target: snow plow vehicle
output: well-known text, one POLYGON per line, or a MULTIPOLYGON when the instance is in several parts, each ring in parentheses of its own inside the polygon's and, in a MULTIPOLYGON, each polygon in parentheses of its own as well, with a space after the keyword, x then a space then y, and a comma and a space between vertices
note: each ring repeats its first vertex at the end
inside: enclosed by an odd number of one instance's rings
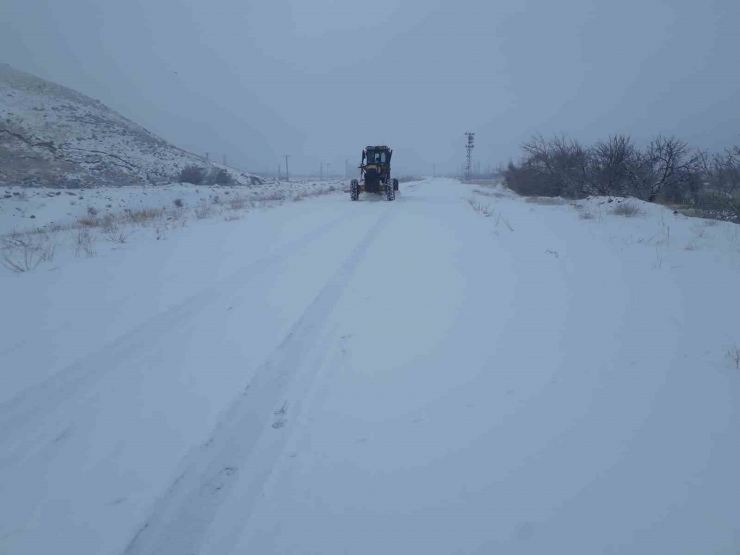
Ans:
POLYGON ((398 179, 391 179, 391 168, 390 164, 393 151, 385 145, 378 146, 367 146, 362 153, 362 161, 359 167, 361 171, 361 180, 355 179, 351 180, 350 192, 352 201, 358 201, 360 193, 365 192, 379 194, 385 194, 387 201, 395 201, 395 193, 398 189, 398 179))

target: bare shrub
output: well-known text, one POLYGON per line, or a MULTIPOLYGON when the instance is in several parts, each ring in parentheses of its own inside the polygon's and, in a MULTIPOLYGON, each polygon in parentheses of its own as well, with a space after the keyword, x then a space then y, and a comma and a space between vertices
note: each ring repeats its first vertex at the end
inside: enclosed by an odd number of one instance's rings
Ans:
POLYGON ((50 242, 48 234, 40 233, 39 234, 9 235, 0 238, 0 264, 13 272, 20 273, 32 271, 41 263, 53 260, 57 244, 50 242))
POLYGON ((115 232, 119 227, 115 217, 111 214, 106 214, 103 218, 99 219, 99 226, 104 234, 105 233, 115 232))
POLYGON ((216 169, 214 168, 208 175, 207 182, 212 185, 231 185, 234 181, 234 180, 227 170, 223 169, 224 168, 216 169))
POLYGON ((71 224, 63 224, 56 222, 50 222, 47 226, 47 232, 55 233, 66 230, 71 229, 71 224))
POLYGON ((79 257, 83 251, 88 258, 96 256, 96 252, 94 249, 94 244, 95 238, 94 233, 90 227, 81 227, 73 232, 73 238, 75 249, 75 256, 79 257))
POLYGON ((713 156, 706 162, 706 177, 707 181, 705 189, 698 195, 694 203, 698 216, 731 222, 740 224, 740 147, 735 147, 713 156))
POLYGON ((235 197, 237 198, 230 199, 228 204, 230 209, 235 210, 240 210, 245 208, 247 203, 245 199, 240 197, 235 197))
POLYGON ((212 198, 212 200, 213 204, 218 205, 222 204, 221 203, 221 200, 219 195, 214 195, 212 198))
POLYGON ((701 154, 692 150, 686 143, 674 137, 665 138, 659 135, 643 150, 636 150, 629 166, 626 184, 627 193, 639 199, 654 203, 660 195, 664 201, 675 202, 683 202, 699 188, 702 160, 701 154))
POLYGON ((98 215, 98 209, 92 206, 88 206, 87 209, 87 213, 89 216, 93 216, 93 217, 98 215))
POLYGON ((494 221, 495 223, 494 227, 497 229, 501 222, 502 223, 509 229, 509 231, 513 232, 514 230, 509 221, 500 214, 496 212, 494 221))
POLYGON ((124 214, 126 221, 132 224, 144 224, 158 219, 162 217, 164 212, 163 209, 151 208, 143 208, 141 209, 126 209, 124 214))
POLYGON ((242 218, 240 215, 231 213, 233 214, 228 214, 224 217, 224 221, 230 222, 235 221, 241 220, 242 218))
POLYGON ((579 219, 584 220, 592 220, 596 219, 596 218, 595 214, 591 211, 587 210, 583 210, 579 211, 579 219))
POLYGON ((636 149, 632 144, 629 136, 621 135, 610 136, 606 141, 600 141, 588 150, 587 183, 587 190, 589 194, 605 196, 616 195, 623 195, 627 187, 631 166, 635 159, 636 149))
POLYGON ((485 217, 491 217, 494 213, 494 209, 489 206, 491 205, 485 205, 473 198, 468 198, 467 201, 472 208, 477 212, 485 217))
POLYGON ((636 205, 630 202, 621 202, 611 209, 610 213, 616 215, 627 217, 635 217, 642 214, 642 210, 636 205))
POLYGON ((286 199, 286 195, 278 190, 274 192, 265 194, 256 198, 256 200, 263 201, 283 201, 286 199))
POLYGON ((97 227, 101 224, 96 216, 85 215, 77 219, 77 225, 84 227, 97 227))
POLYGON ((566 200, 556 197, 530 197, 526 198, 526 203, 530 203, 542 205, 561 205, 566 204, 566 200))
POLYGON ((740 370, 740 347, 737 345, 733 345, 727 352, 726 356, 731 362, 735 367, 736 369, 740 370))
POLYGON ((204 182, 206 175, 206 171, 204 168, 194 165, 189 165, 182 170, 179 175, 179 181, 182 183, 188 183, 198 185, 202 184, 204 182))
POLYGON ((196 207, 194 211, 195 216, 197 220, 205 219, 211 216, 213 212, 212 206, 204 203, 202 203, 196 207))
POLYGON ((543 178, 544 190, 539 196, 562 196, 568 198, 579 198, 583 196, 588 184, 588 170, 589 158, 588 151, 578 141, 562 136, 555 136, 548 140, 538 134, 521 146, 527 159, 525 165, 543 178))
POLYGON ((480 195, 489 197, 498 198, 504 198, 507 196, 506 195, 500 192, 496 191, 485 191, 477 189, 476 188, 473 192, 480 195))
POLYGON ((183 200, 178 198, 173 201, 173 205, 178 208, 182 208, 184 205, 183 200))
POLYGON ((164 239, 166 235, 165 236, 166 227, 162 226, 156 226, 155 229, 155 236, 156 240, 160 240, 164 239))
POLYGON ((127 242, 130 233, 120 228, 104 232, 105 237, 110 241, 114 243, 123 244, 127 242))

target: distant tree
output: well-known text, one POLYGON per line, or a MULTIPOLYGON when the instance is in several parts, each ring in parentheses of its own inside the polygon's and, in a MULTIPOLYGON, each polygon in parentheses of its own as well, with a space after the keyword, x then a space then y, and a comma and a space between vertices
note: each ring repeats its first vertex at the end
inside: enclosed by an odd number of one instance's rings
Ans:
POLYGON ((583 196, 588 187, 588 153, 578 141, 561 136, 556 136, 548 140, 538 134, 522 146, 525 154, 524 166, 538 173, 543 177, 551 196, 563 196, 571 198, 577 198, 583 196))
POLYGON ((634 162, 636 152, 629 136, 621 135, 610 136, 606 141, 600 141, 590 148, 588 154, 588 190, 590 194, 607 196, 611 195, 622 196, 627 188, 630 167, 634 162))
POLYGON ((706 185, 696 201, 696 207, 706 216, 718 219, 730 221, 740 224, 740 147, 736 146, 721 153, 716 154, 711 157, 707 157, 706 185))
POLYGON ((629 193, 639 199, 654 203, 662 191, 673 200, 678 200, 690 186, 696 186, 701 172, 701 154, 693 151, 685 142, 673 137, 666 138, 659 136, 650 142, 645 149, 636 151, 628 172, 627 187, 629 193))

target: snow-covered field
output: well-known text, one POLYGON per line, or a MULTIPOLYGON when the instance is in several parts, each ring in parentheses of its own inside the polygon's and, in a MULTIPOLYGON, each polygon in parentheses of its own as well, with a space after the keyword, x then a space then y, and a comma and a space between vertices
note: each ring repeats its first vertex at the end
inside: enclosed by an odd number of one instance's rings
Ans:
POLYGON ((199 186, 188 184, 176 184, 156 186, 100 187, 96 188, 68 190, 44 188, 0 187, 0 234, 46 229, 52 224, 67 226, 88 215, 91 208, 102 217, 106 214, 116 215, 128 210, 171 208, 176 201, 182 201, 183 207, 196 207, 204 203, 213 204, 214 198, 218 197, 218 201, 225 203, 235 198, 256 201, 292 200, 298 197, 324 192, 331 188, 341 189, 347 184, 342 180, 322 181, 305 179, 300 181, 286 182, 267 181, 257 186, 199 186))
MULTIPOLYGON (((92 259, 65 251, 28 273, 0 272, 0 368, 0 553, 174 553, 415 553, 722 554, 740 552, 740 372, 734 359, 740 347, 740 233, 735 225, 686 218, 662 207, 634 202, 640 213, 627 217, 610 213, 618 203, 600 199, 552 205, 527 202, 500 190, 437 179, 403 185, 393 204, 368 197, 354 204, 343 194, 330 194, 269 209, 253 208, 238 222, 212 218, 171 229, 161 241, 146 233, 124 244, 105 244, 92 259)), ((57 200, 3 200, 5 204, 35 202, 38 223, 55 221, 57 200)), ((156 203, 197 200, 178 187, 158 190, 156 203)), ((93 201, 121 207, 122 196, 92 198, 87 190, 74 209, 93 201)))
POLYGON ((66 190, 59 189, 18 187, 0 187, 0 235, 17 231, 44 230, 51 224, 68 225, 88 215, 90 207, 102 217, 106 214, 119 214, 127 210, 140 210, 146 208, 171 208, 174 202, 180 200, 184 207, 196 207, 203 203, 213 203, 215 196, 223 203, 235 198, 241 198, 249 201, 290 200, 324 192, 332 188, 339 189, 347 186, 343 180, 323 181, 305 179, 298 181, 287 182, 268 181, 253 187, 239 185, 231 186, 201 186, 184 183, 154 186, 102 187, 66 190))

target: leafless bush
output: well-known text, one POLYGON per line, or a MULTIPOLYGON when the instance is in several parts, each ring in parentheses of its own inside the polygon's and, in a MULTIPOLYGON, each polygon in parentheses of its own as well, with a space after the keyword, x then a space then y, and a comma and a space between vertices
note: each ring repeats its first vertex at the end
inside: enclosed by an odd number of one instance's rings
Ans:
POLYGON ((530 197, 526 198, 526 203, 530 203, 542 205, 562 205, 566 203, 566 200, 556 197, 530 197))
POLYGON ((735 367, 736 369, 740 370, 740 347, 737 345, 733 345, 727 352, 726 356, 731 362, 735 367))
POLYGON ((222 204, 221 203, 221 200, 219 195, 214 195, 212 198, 212 200, 213 204, 218 205, 222 204))
POLYGON ((579 212, 579 219, 584 220, 592 220, 597 219, 595 215, 592 211, 588 210, 582 210, 580 211, 579 212))
POLYGON ((207 182, 212 185, 228 185, 233 184, 234 180, 227 170, 221 168, 216 170, 215 168, 210 171, 207 177, 207 182))
POLYGON ((510 162, 507 168, 500 170, 507 187, 523 196, 537 196, 578 198, 588 195, 632 196, 652 202, 662 202, 685 203, 695 199, 702 187, 704 155, 674 137, 666 138, 659 136, 653 139, 644 150, 635 147, 628 136, 616 135, 587 148, 574 140, 556 136, 550 140, 537 135, 522 146, 523 156, 519 163, 510 162))
POLYGON ((228 214, 224 217, 224 221, 230 222, 235 221, 241 220, 242 218, 240 215, 231 213, 233 214, 228 214))
POLYGON ((173 201, 173 205, 178 208, 182 208, 184 205, 183 200, 178 198, 173 201))
POLYGON ((188 183, 198 185, 202 184, 204 182, 206 175, 206 170, 203 168, 195 165, 191 165, 186 167, 180 172, 179 177, 179 181, 182 183, 188 183))
POLYGON ((628 170, 627 183, 627 191, 629 195, 650 202, 655 202, 660 195, 663 201, 682 202, 695 193, 700 185, 702 158, 701 154, 692 150, 685 142, 673 137, 666 138, 659 135, 644 149, 636 150, 628 170))
POLYGON ((96 252, 94 249, 94 244, 95 238, 94 233, 90 227, 81 227, 73 232, 73 238, 75 249, 75 256, 79 257, 83 251, 88 258, 96 256, 96 252))
POLYGON ((230 209, 235 210, 243 210, 246 206, 246 200, 240 197, 236 197, 229 200, 228 204, 230 209))
POLYGON ((473 198, 468 198, 467 201, 474 210, 485 217, 491 217, 494 213, 494 209, 489 206, 491 205, 485 205, 473 198))
POLYGON ((256 200, 263 201, 283 201, 286 199, 286 195, 278 190, 274 192, 265 194, 256 198, 256 200))
POLYGON ((500 214, 496 212, 494 220, 495 224, 494 227, 497 229, 501 222, 502 223, 509 229, 509 231, 513 232, 514 230, 509 221, 500 214))
POLYGON ((155 229, 155 236, 156 240, 160 240, 164 239, 166 235, 165 236, 166 227, 162 226, 156 226, 155 229))
POLYGON ((92 206, 88 206, 87 209, 87 213, 88 215, 93 217, 98 215, 98 209, 92 206))
POLYGON ((106 214, 103 218, 99 219, 99 226, 103 233, 109 233, 117 231, 119 226, 117 221, 115 217, 111 214, 106 214))
POLYGON ((52 222, 47 225, 47 231, 51 233, 55 233, 71 229, 72 226, 69 224, 63 224, 56 222, 52 222))
POLYGON ((588 184, 588 170, 589 158, 588 151, 578 141, 562 136, 556 136, 548 140, 539 134, 521 146, 527 158, 527 166, 536 173, 543 177, 546 185, 545 190, 540 196, 562 196, 568 198, 579 198, 583 196, 588 184))
POLYGON ((706 168, 706 177, 707 181, 705 189, 698 195, 694 205, 700 216, 719 220, 728 221, 740 224, 740 147, 735 147, 707 159, 706 168))
POLYGON ((0 263, 8 269, 17 273, 22 273, 34 270, 41 263, 53 260, 57 244, 51 242, 46 233, 21 235, 15 234, 0 238, 0 263))
POLYGON ((635 217, 642 214, 642 210, 636 205, 630 202, 621 202, 611 209, 610 213, 616 215, 627 217, 635 217))
POLYGON ((78 226, 87 227, 98 227, 100 223, 97 217, 95 216, 86 215, 81 217, 77 219, 78 226))
POLYGON ((631 166, 635 159, 636 149, 632 144, 629 136, 621 135, 610 136, 606 141, 600 141, 588 150, 588 156, 586 190, 589 194, 605 196, 611 195, 622 196, 626 190, 631 166))
POLYGON ((104 236, 110 241, 114 243, 123 244, 127 242, 130 232, 127 231, 119 227, 104 232, 104 236))
POLYGON ((489 197, 500 198, 505 198, 505 196, 507 196, 500 192, 496 191, 485 191, 477 189, 476 188, 473 192, 480 195, 489 197))
POLYGON ((211 216, 213 212, 212 206, 204 203, 201 203, 195 208, 194 213, 197 220, 202 220, 207 218, 211 216))
POLYGON ((126 209, 124 213, 125 219, 128 222, 132 224, 144 224, 158 219, 162 217, 164 213, 163 209, 151 208, 144 208, 140 209, 126 209))

